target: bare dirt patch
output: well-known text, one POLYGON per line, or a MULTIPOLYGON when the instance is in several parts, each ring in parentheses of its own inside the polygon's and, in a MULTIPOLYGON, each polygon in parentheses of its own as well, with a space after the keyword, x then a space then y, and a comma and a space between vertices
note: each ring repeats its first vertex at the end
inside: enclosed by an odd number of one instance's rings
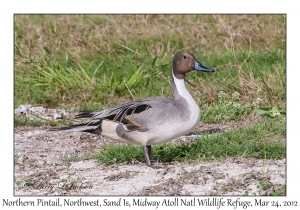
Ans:
POLYGON ((43 126, 39 127, 15 127, 15 162, 14 173, 15 187, 14 191, 15 195, 243 195, 247 190, 250 195, 264 195, 275 191, 279 191, 285 194, 286 172, 286 160, 265 160, 237 158, 227 159, 223 161, 188 163, 178 163, 158 164, 156 168, 148 168, 145 163, 104 165, 99 163, 95 159, 90 159, 90 155, 99 150, 103 145, 112 143, 112 141, 97 135, 67 132, 51 132, 47 130, 52 127, 43 126))

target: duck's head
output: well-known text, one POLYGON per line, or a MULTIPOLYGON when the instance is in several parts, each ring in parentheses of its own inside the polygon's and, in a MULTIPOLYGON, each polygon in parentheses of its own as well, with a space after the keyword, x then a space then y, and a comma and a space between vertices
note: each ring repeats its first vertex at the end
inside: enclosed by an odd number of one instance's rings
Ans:
POLYGON ((201 71, 206 72, 214 72, 214 70, 210 68, 204 67, 196 58, 193 54, 186 52, 179 52, 174 56, 172 64, 173 66, 173 72, 174 76, 178 79, 183 79, 185 78, 185 74, 193 70, 201 71))

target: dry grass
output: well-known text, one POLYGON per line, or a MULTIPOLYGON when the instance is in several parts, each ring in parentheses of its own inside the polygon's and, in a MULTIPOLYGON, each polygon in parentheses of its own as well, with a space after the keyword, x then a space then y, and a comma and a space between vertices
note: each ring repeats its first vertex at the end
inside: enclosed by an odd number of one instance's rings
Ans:
MULTIPOLYGON (((63 56, 67 50, 75 60, 81 60, 82 54, 86 59, 98 53, 113 55, 117 55, 121 51, 125 53, 128 50, 138 53, 137 49, 129 49, 128 43, 143 41, 149 41, 148 50, 158 56, 160 56, 164 53, 171 54, 175 51, 173 42, 179 41, 187 49, 198 52, 201 45, 201 50, 204 55, 208 55, 212 52, 221 52, 225 49, 229 51, 249 46, 251 40, 253 48, 265 51, 273 51, 278 45, 284 49, 286 39, 285 28, 286 30, 285 15, 15 15, 15 37, 16 55, 21 55, 21 57, 33 56, 37 58, 44 56, 44 51, 52 56, 59 54, 63 56), (115 49, 118 45, 118 53, 115 49)), ((17 64, 23 63, 18 58, 17 64)))

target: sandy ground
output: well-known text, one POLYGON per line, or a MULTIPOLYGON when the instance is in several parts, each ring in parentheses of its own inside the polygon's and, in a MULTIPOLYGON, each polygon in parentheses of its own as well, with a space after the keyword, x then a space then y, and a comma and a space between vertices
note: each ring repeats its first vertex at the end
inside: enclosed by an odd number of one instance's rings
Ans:
MULTIPOLYGON (((85 160, 83 158, 99 150, 102 146, 113 142, 102 137, 90 134, 69 132, 58 132, 48 131, 50 127, 43 126, 39 127, 15 127, 15 163, 14 174, 15 186, 14 195, 21 195, 242 195, 247 191, 252 195, 264 195, 274 191, 279 190, 285 193, 286 173, 286 160, 267 160, 264 164, 263 160, 239 158, 227 159, 223 161, 190 163, 156 163, 156 168, 147 167, 145 163, 119 164, 107 165, 99 163, 93 159, 85 160), (256 188, 262 181, 265 187, 256 188)), ((227 130, 226 126, 209 129, 214 131, 227 130)), ((174 141, 188 140, 187 136, 174 141)), ((205 126, 200 126, 205 129, 205 126)))

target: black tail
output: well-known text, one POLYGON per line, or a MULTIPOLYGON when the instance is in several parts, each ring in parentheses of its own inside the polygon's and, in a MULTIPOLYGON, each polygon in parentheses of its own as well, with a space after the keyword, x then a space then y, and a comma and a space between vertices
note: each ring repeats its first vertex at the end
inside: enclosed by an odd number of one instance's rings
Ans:
POLYGON ((86 132, 100 135, 102 131, 101 127, 102 121, 103 120, 99 120, 92 122, 94 121, 83 122, 83 123, 71 126, 58 128, 55 128, 49 131, 70 130, 68 131, 82 132, 86 132))
POLYGON ((94 113, 98 111, 82 110, 84 111, 80 111, 80 113, 75 116, 75 119, 82 118, 90 118, 94 115, 96 114, 94 113))

